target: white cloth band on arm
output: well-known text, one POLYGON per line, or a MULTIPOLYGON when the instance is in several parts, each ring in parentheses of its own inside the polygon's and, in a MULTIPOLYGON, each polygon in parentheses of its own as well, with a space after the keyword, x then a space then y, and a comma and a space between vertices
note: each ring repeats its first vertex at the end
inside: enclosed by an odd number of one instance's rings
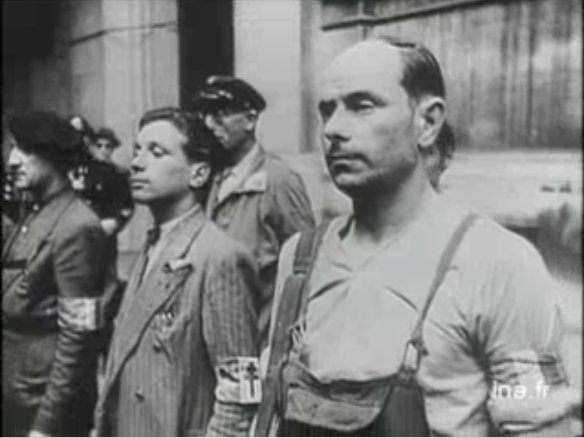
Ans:
POLYGON ((61 328, 67 328, 78 331, 93 331, 99 329, 98 307, 98 299, 85 297, 83 298, 58 298, 58 323, 61 328))
POLYGON ((249 404, 256 404, 260 402, 261 398, 261 387, 259 369, 259 361, 257 357, 235 357, 221 361, 216 369, 217 381, 217 385, 215 393, 217 400, 228 403, 249 404))

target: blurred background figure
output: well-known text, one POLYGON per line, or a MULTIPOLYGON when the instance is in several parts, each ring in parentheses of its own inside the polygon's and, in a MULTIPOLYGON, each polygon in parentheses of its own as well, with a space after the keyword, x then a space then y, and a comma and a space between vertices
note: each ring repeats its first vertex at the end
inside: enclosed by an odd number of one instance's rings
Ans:
MULTIPOLYGON (((120 305, 125 284, 118 279, 117 267, 118 245, 117 235, 121 231, 133 214, 134 208, 129 185, 129 172, 110 161, 113 150, 121 144, 113 130, 106 128, 101 128, 96 133, 86 119, 81 116, 77 115, 69 119, 69 124, 81 134, 84 146, 69 174, 73 189, 98 216, 102 227, 108 238, 107 256, 110 263, 108 271, 109 277, 117 280, 107 283, 111 286, 104 292, 104 317, 106 321, 112 321, 116 314, 120 305)), ((111 326, 105 325, 101 348, 106 354, 111 334, 111 326)))
POLYGON ((116 250, 116 235, 125 225, 133 213, 133 204, 130 191, 128 171, 114 164, 111 160, 112 151, 121 144, 112 129, 102 128, 96 133, 85 119, 80 116, 73 116, 70 120, 71 125, 82 135, 85 149, 80 155, 78 161, 69 174, 72 182, 73 187, 84 200, 96 213, 100 217, 103 228, 107 235, 112 237, 112 250, 115 256, 116 250))
POLYGON ((119 147, 121 143, 112 129, 104 127, 98 130, 95 135, 95 141, 89 145, 89 149, 93 157, 99 161, 112 163, 112 155, 115 149, 119 147))

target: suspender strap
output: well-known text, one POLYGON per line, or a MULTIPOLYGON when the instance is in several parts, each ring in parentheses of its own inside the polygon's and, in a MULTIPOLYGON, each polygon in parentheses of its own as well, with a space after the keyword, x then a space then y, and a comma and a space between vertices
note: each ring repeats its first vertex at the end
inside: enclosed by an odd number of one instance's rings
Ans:
POLYGON ((320 243, 328 225, 326 223, 315 228, 302 232, 296 249, 293 267, 293 272, 286 280, 281 296, 276 316, 266 380, 263 386, 263 396, 258 410, 255 436, 268 436, 277 407, 279 390, 280 372, 287 358, 291 345, 290 330, 298 319, 302 307, 303 297, 307 294, 306 287, 320 243))
POLYGON ((468 230, 477 219, 477 214, 469 214, 462 220, 453 233, 439 260, 435 276, 432 282, 425 302, 409 340, 407 345, 402 364, 408 366, 417 370, 422 356, 427 353, 423 338, 423 326, 434 298, 452 262, 453 258, 465 235, 468 230), (409 357, 409 349, 410 345, 416 349, 417 356, 413 368, 410 364, 409 357))

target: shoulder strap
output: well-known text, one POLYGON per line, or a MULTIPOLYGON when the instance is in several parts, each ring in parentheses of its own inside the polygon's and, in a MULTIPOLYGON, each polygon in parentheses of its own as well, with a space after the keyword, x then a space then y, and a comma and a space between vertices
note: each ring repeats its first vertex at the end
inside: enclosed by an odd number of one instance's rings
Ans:
POLYGON ((263 386, 263 396, 258 410, 255 436, 267 436, 276 410, 279 388, 280 369, 286 359, 291 346, 290 329, 299 317, 303 304, 304 298, 308 293, 306 285, 312 269, 316 255, 324 234, 328 226, 328 222, 315 228, 302 232, 296 249, 292 273, 286 280, 281 296, 276 316, 266 379, 263 386))
POLYGON ((468 230, 478 218, 476 214, 468 214, 459 224, 452 235, 440 258, 434 278, 432 282, 425 302, 408 342, 402 363, 410 368, 417 370, 422 356, 427 353, 423 338, 423 326, 434 298, 452 262, 453 258, 465 235, 468 230), (409 359, 410 346, 414 347, 416 351, 416 358, 412 366, 409 359))

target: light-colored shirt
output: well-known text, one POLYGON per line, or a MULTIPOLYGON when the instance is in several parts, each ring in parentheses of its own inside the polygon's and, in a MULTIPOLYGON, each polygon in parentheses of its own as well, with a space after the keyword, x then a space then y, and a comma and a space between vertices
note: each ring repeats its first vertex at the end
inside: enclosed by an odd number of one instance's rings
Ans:
MULTIPOLYGON (((447 435, 489 435, 489 402, 505 396, 494 392, 504 384, 515 390, 524 387, 528 397, 543 397, 541 386, 552 387, 565 383, 558 351, 561 332, 558 297, 553 293, 550 278, 539 254, 528 242, 483 217, 470 229, 458 250, 432 305, 425 325, 424 336, 429 353, 422 361, 417 378, 424 389, 427 415, 430 427, 435 433, 447 435)), ((397 373, 405 346, 430 287, 441 254, 455 228, 468 212, 444 200, 442 196, 434 195, 412 223, 389 242, 382 242, 370 258, 358 262, 347 252, 338 232, 353 218, 346 216, 333 220, 323 240, 309 283, 309 295, 305 331, 296 337, 295 347, 300 353, 301 360, 318 380, 329 383, 340 380, 365 381, 397 373)), ((298 235, 286 242, 281 254, 272 317, 273 324, 285 281, 291 270, 298 235)))
POLYGON ((256 163, 256 158, 260 153, 260 147, 257 141, 239 163, 232 167, 224 170, 222 180, 218 194, 218 202, 222 201, 235 189, 242 183, 244 179, 249 173, 250 168, 255 161, 256 163))

